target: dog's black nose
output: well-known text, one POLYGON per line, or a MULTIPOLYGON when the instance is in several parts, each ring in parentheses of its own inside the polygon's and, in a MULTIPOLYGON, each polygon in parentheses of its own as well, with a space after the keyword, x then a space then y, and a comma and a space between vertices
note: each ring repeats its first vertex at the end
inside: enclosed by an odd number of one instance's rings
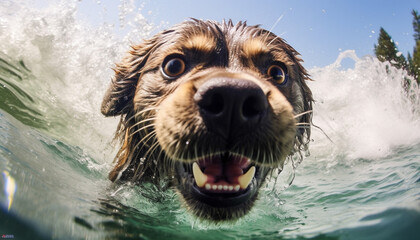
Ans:
POLYGON ((199 108, 202 117, 209 130, 222 136, 227 139, 239 136, 243 133, 247 133, 256 129, 258 125, 266 115, 268 104, 267 97, 259 86, 251 81, 242 79, 226 78, 215 78, 209 80, 198 88, 194 98, 199 108))

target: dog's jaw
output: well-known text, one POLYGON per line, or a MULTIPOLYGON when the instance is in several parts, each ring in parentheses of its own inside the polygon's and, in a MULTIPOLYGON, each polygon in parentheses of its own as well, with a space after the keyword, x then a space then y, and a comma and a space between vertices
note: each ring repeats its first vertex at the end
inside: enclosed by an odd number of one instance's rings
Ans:
POLYGON ((193 214, 201 219, 205 220, 218 222, 223 221, 235 221, 249 212, 252 208, 255 202, 258 197, 259 189, 264 182, 269 170, 268 168, 259 168, 255 176, 245 189, 241 189, 223 190, 223 188, 212 190, 203 190, 203 188, 198 187, 192 173, 185 169, 192 168, 188 164, 177 163, 176 189, 186 208, 190 210, 193 214))

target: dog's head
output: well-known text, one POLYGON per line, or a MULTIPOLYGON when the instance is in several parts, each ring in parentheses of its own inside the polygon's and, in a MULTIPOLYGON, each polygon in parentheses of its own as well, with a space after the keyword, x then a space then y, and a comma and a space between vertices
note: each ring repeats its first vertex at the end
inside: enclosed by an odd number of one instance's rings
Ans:
POLYGON ((267 175, 272 169, 281 169, 286 158, 306 147, 309 138, 312 103, 311 93, 305 82, 308 77, 295 50, 276 35, 257 26, 247 26, 244 22, 233 25, 231 21, 220 23, 209 21, 189 20, 173 27, 132 48, 128 56, 115 68, 115 76, 105 96, 102 106, 102 113, 107 116, 122 115, 117 133, 123 144, 116 158, 117 164, 110 174, 110 179, 141 181, 163 179, 170 179, 188 208, 199 217, 212 220, 231 220, 242 216, 250 210, 267 175))

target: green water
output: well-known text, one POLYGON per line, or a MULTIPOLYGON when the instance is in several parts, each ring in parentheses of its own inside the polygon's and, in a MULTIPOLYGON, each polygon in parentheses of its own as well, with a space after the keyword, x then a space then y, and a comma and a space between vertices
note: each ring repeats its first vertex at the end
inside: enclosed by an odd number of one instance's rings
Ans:
POLYGON ((314 122, 326 132, 332 142, 320 131, 314 128, 310 155, 297 167, 292 185, 288 186, 293 171, 290 163, 278 179, 270 178, 256 205, 249 214, 235 223, 216 225, 198 221, 183 207, 173 189, 165 189, 165 182, 161 186, 128 184, 114 185, 106 178, 117 148, 111 141, 118 119, 106 119, 99 114, 101 98, 112 75, 112 63, 118 60, 128 45, 114 36, 106 29, 95 30, 98 34, 91 35, 92 30, 75 20, 71 13, 72 9, 52 9, 52 13, 29 9, 18 12, 0 8, 2 15, 8 17, 1 22, 0 47, 0 173, 0 235, 20 239, 420 239, 420 90, 415 87, 408 94, 402 90, 401 83, 406 74, 397 70, 387 71, 385 65, 369 57, 359 59, 350 51, 338 57, 338 61, 344 57, 355 60, 355 69, 341 70, 338 65, 309 69, 315 82, 310 83, 316 101, 314 122))
MULTIPOLYGON (((2 208, 0 231, 5 234, 13 234, 16 239, 47 239, 51 238, 64 239, 74 238, 103 239, 223 239, 417 239, 419 232, 420 215, 418 211, 420 180, 420 145, 401 147, 389 156, 376 160, 360 159, 353 161, 352 166, 341 164, 329 168, 326 162, 317 162, 313 159, 307 159, 299 166, 294 183, 287 190, 273 192, 267 188, 252 213, 235 224, 215 226, 197 221, 183 209, 173 191, 160 192, 155 186, 134 186, 130 185, 114 186, 106 179, 106 167, 101 168, 99 164, 79 147, 64 143, 33 127, 25 125, 12 116, 2 111, 0 115, 0 167, 2 171, 7 171, 16 181, 17 188, 11 209, 2 208)), ((0 197, 4 203, 6 197, 3 193, 0 197)), ((337 161, 346 161, 344 157, 337 161)))

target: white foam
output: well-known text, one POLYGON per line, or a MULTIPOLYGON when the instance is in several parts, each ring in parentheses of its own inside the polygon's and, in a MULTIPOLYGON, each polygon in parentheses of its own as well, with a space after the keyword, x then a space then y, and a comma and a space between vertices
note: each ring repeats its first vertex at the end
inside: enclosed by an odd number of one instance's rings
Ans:
POLYGON ((309 83, 316 101, 314 105, 314 123, 322 128, 334 142, 332 143, 319 131, 313 129, 313 137, 315 141, 310 148, 313 156, 320 158, 329 155, 333 157, 344 155, 350 158, 377 158, 385 156, 391 153, 396 146, 414 144, 420 140, 419 91, 417 85, 413 85, 408 94, 404 89, 403 83, 409 77, 405 71, 396 69, 385 63, 379 62, 375 57, 369 56, 358 58, 354 50, 349 50, 341 53, 333 64, 322 68, 312 68, 310 73, 315 81, 309 83), (344 70, 340 69, 341 61, 347 57, 356 62, 354 68, 344 70))
MULTIPOLYGON (((35 76, 36 81, 22 83, 22 87, 35 98, 46 120, 51 123, 50 132, 60 138, 72 143, 100 151, 111 139, 116 127, 116 119, 105 119, 100 113, 101 101, 113 75, 112 68, 128 50, 132 42, 137 43, 150 34, 154 25, 147 22, 141 13, 141 9, 136 7, 133 1, 120 1, 121 24, 103 22, 99 24, 94 24, 80 19, 90 19, 81 15, 78 1, 65 1, 59 2, 37 1, 33 3, 22 1, 5 1, 0 7, 1 20, 0 25, 0 41, 2 45, 1 51, 16 60, 22 60, 35 76)), ((90 12, 100 15, 105 14, 104 7, 99 3, 90 5, 90 12)))

